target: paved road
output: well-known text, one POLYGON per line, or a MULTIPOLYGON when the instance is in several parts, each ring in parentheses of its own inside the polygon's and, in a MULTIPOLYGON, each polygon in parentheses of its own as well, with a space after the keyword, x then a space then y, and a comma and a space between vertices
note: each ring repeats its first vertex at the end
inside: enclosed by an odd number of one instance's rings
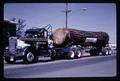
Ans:
POLYGON ((116 76, 116 54, 111 54, 113 55, 105 56, 83 56, 83 57, 79 59, 75 59, 69 60, 64 59, 52 61, 51 62, 50 58, 48 58, 45 60, 41 60, 37 63, 33 64, 23 64, 20 62, 19 62, 15 64, 6 64, 5 62, 4 67, 4 77, 7 78, 48 78, 53 77, 51 78, 56 77, 54 78, 59 77, 112 77, 116 76))

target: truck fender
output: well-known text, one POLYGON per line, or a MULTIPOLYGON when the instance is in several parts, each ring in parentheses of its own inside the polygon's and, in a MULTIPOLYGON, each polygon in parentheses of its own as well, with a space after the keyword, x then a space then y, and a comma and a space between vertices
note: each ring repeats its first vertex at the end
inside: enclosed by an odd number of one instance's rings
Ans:
POLYGON ((29 46, 28 46, 24 48, 23 52, 24 58, 23 59, 24 63, 33 63, 38 61, 38 56, 35 49, 33 47, 29 46), (31 56, 32 56, 32 57, 31 58, 31 56))
POLYGON ((25 51, 31 48, 30 46, 27 46, 23 48, 23 55, 25 55, 25 51))

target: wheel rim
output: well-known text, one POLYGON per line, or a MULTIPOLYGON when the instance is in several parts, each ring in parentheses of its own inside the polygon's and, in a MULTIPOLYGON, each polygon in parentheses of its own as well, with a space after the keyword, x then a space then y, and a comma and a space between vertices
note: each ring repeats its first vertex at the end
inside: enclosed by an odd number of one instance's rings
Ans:
POLYGON ((74 58, 75 55, 73 51, 71 51, 70 54, 70 58, 74 58))
POLYGON ((15 59, 12 57, 10 57, 10 61, 13 62, 15 59))
POLYGON ((81 52, 79 50, 77 56, 78 58, 81 57, 81 52))
POLYGON ((27 59, 29 62, 33 61, 34 57, 33 53, 29 52, 27 55, 27 59))
POLYGON ((109 51, 108 53, 108 49, 106 52, 106 55, 108 55, 109 51))
POLYGON ((112 51, 110 49, 109 54, 112 54, 112 51))

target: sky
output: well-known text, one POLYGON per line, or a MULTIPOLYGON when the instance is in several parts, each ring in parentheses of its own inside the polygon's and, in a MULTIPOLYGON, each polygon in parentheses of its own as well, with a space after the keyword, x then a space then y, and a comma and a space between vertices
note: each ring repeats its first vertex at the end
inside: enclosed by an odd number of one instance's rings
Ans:
MULTIPOLYGON (((110 43, 116 43, 116 9, 116 5, 113 3, 69 3, 68 6, 69 10, 73 10, 72 11, 68 13, 68 28, 72 28, 80 30, 91 31, 103 31, 108 33, 110 37, 110 43), (84 10, 85 9, 87 10, 84 10)), ((34 27, 38 27, 40 28, 45 26, 49 24, 52 26, 53 32, 58 28, 62 28, 65 27, 65 14, 64 12, 66 5, 65 3, 6 3, 4 6, 4 20, 7 19, 9 20, 14 17, 17 19, 21 18, 22 19, 27 20, 25 21, 26 27, 25 26, 24 30, 34 27)))

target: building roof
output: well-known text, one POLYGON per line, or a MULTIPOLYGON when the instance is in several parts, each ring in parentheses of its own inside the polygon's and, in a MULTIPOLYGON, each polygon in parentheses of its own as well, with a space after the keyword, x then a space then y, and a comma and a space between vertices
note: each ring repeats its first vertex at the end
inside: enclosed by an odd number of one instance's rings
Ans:
POLYGON ((7 22, 13 24, 17 24, 17 22, 11 21, 7 19, 5 19, 4 22, 7 22))

